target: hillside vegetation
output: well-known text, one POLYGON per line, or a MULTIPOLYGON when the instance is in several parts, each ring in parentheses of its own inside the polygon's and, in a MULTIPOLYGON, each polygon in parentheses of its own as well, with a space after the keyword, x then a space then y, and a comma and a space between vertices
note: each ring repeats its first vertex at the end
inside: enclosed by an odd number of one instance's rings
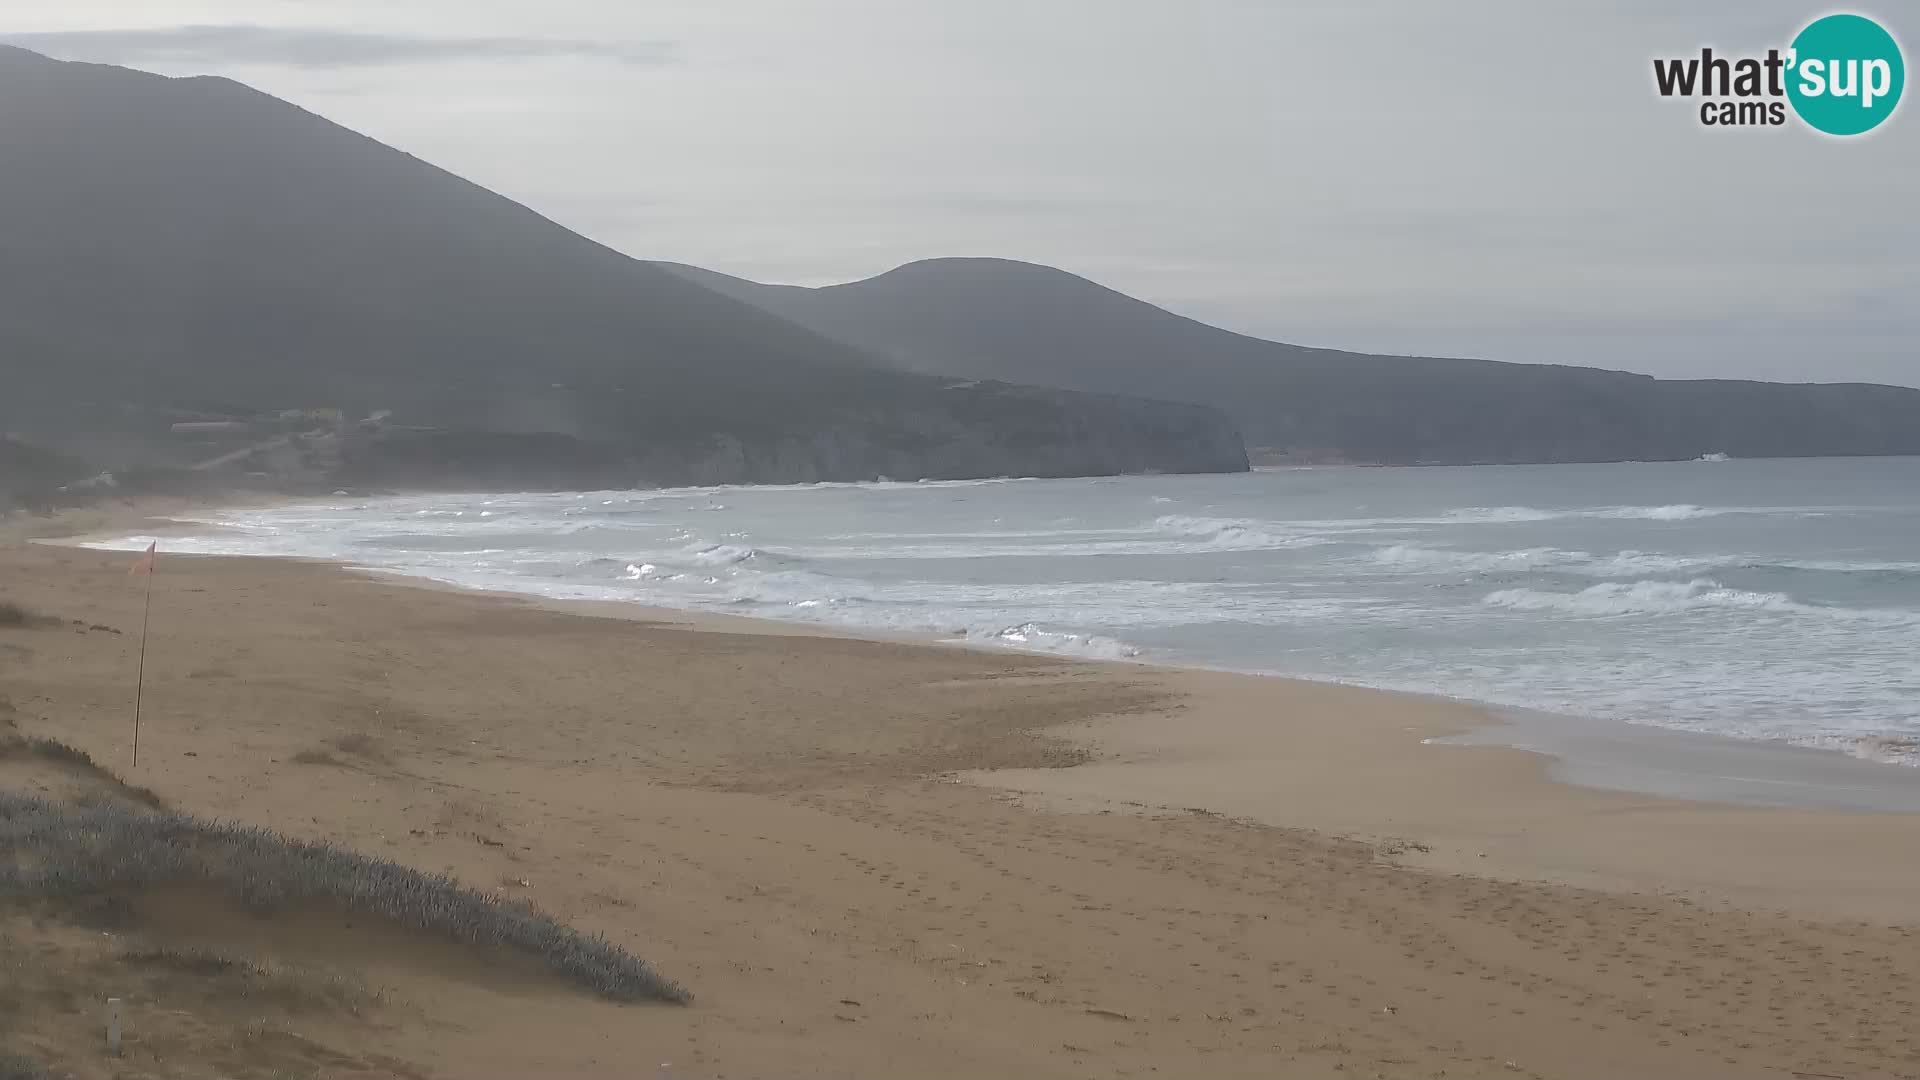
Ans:
POLYGON ((0 45, 0 144, 8 148, 0 194, 0 428, 108 464, 195 458, 170 432, 171 425, 335 409, 350 422, 380 413, 393 438, 357 438, 328 451, 321 472, 339 467, 364 481, 572 486, 699 481, 794 481, 1244 469, 1245 456, 1232 424, 1208 408, 896 372, 849 346, 586 239, 501 196, 291 105, 223 78, 172 79, 111 66, 61 62, 0 45))
POLYGON ((998 259, 935 259, 910 264, 866 280, 819 288, 763 285, 692 267, 671 266, 688 278, 887 360, 900 370, 947 372, 979 378, 1010 378, 1076 390, 1142 395, 1206 404, 1230 414, 1252 446, 1295 457, 1380 463, 1504 463, 1685 459, 1718 452, 1741 457, 1920 454, 1920 389, 1862 384, 1795 385, 1733 380, 1661 380, 1621 371, 1450 358, 1385 356, 1303 347, 1236 334, 1177 315, 1055 268, 998 259))

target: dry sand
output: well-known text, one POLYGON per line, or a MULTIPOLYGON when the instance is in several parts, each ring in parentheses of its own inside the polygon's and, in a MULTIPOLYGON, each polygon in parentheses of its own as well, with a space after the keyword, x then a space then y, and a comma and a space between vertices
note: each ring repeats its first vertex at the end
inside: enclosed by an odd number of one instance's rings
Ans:
MULTIPOLYGON (((164 557, 155 589, 139 782, 182 810, 328 840, 521 896, 648 959, 699 995, 692 1007, 611 1005, 509 964, 491 966, 322 912, 268 923, 239 914, 176 910, 149 930, 293 963, 353 966, 380 999, 363 1012, 233 1029, 247 1007, 154 990, 132 1003, 128 1060, 106 1061, 89 1002, 0 997, 0 1044, 91 1075, 298 1072, 488 1076, 958 1076, 1913 1075, 1919 1073, 1920 818, 1730 807, 1593 791, 1549 782, 1533 754, 1423 744, 1485 720, 1468 706, 1339 687, 799 634, 743 632, 738 621, 607 619, 488 596, 412 588, 313 563, 164 557)), ((140 592, 121 555, 17 544, 0 548, 0 594, 64 620, 58 628, 0 629, 0 726, 65 739, 124 771, 140 592)), ((51 985, 94 944, 64 923, 10 913, 0 932, 18 958, 9 975, 51 985)))

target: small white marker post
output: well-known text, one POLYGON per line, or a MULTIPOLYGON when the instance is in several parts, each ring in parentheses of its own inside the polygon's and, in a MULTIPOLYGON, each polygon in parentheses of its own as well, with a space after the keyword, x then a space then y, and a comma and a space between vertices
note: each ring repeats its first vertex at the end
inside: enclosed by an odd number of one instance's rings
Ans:
POLYGON ((121 1056, 121 999, 117 997, 108 997, 107 1002, 108 1019, 106 1035, 108 1052, 115 1057, 121 1056))

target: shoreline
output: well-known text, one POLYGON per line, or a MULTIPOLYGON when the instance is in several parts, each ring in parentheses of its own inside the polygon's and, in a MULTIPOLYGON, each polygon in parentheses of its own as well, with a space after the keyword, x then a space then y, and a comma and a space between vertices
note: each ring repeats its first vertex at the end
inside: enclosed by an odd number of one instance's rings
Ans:
MULTIPOLYGON (((1618 753, 1687 740, 1685 733, 1639 729, 1609 740, 1615 758, 1569 768, 1541 749, 1513 747, 1483 733, 1499 730, 1504 718, 1469 703, 1336 684, 1181 669, 1153 669, 1181 703, 1161 714, 1089 718, 1052 731, 1090 750, 1093 759, 1069 769, 1011 768, 965 774, 967 782, 1008 792, 1026 805, 1058 813, 1208 814, 1255 825, 1304 829, 1374 845, 1400 864, 1442 873, 1638 894, 1651 890, 1707 903, 1873 919, 1911 919, 1920 890, 1920 870, 1882 866, 1882 855, 1920 839, 1920 776, 1909 781, 1904 768, 1805 749, 1696 736, 1713 749, 1743 751, 1763 761, 1816 761, 1845 774, 1839 784, 1863 774, 1894 780, 1894 806, 1868 799, 1843 806, 1761 804, 1742 795, 1767 791, 1766 777, 1743 777, 1751 788, 1722 787, 1717 799, 1589 785, 1579 768, 1591 768, 1603 779, 1655 787, 1672 776, 1643 762, 1630 770, 1618 753), (1271 699, 1282 694, 1291 708, 1277 712, 1271 699)), ((1724 759, 1709 753, 1690 780, 1711 777, 1724 759)))
MULTIPOLYGON (((1905 914, 1904 890, 1920 895, 1920 867, 1910 874, 1867 875, 1859 891, 1836 904, 1819 886, 1789 884, 1766 866, 1697 874, 1689 856, 1756 827, 1791 832, 1781 854, 1807 882, 1828 880, 1858 855, 1852 844, 1830 859, 1820 836, 1835 826, 1894 844, 1920 828, 1920 769, 1858 758, 1841 751, 1516 710, 1465 699, 1284 676, 1016 650, 963 641, 608 600, 557 599, 508 590, 483 589, 329 559, 195 554, 175 558, 285 562, 319 567, 373 584, 477 598, 541 611, 680 631, 777 639, 822 639, 1047 662, 1098 679, 1145 681, 1172 702, 1164 710, 1083 718, 1035 730, 1071 744, 1082 759, 1071 768, 957 770, 950 778, 1050 812, 1148 814, 1203 812, 1267 826, 1301 828, 1398 850, 1396 860, 1428 870, 1621 891, 1651 886, 1704 899, 1875 918, 1905 914), (1312 703, 1316 722, 1304 733, 1260 713, 1275 695, 1312 703), (1656 818, 1680 840, 1657 860, 1632 854, 1642 818, 1656 818), (1379 788, 1384 797, 1359 807, 1336 791, 1355 784, 1379 788), (1529 817, 1558 819, 1555 828, 1535 831, 1529 817), (1275 793, 1276 785, 1309 793, 1296 799, 1275 793), (1317 756, 1301 767, 1302 748, 1317 756)), ((77 551, 120 552, 76 546, 94 533, 59 538, 77 551)))
POLYGON ((1436 745, 1467 747, 1501 746, 1549 758, 1548 775, 1557 782, 1598 789, 1701 802, 1794 809, 1835 810, 1853 813, 1920 814, 1920 773, 1913 764, 1867 758, 1832 747, 1809 746, 1777 740, 1748 739, 1624 721, 1593 720, 1541 711, 1491 706, 1492 724, 1435 740, 1436 745))
MULTIPOLYGON (((1428 692, 1373 687, 1356 682, 1201 666, 1182 666, 1150 658, 1091 657, 950 638, 803 620, 659 606, 629 600, 552 598, 531 592, 471 586, 381 567, 357 566, 340 559, 269 555, 188 554, 174 557, 282 559, 330 566, 401 586, 497 597, 551 610, 654 623, 780 636, 817 636, 976 651, 990 655, 1047 656, 1070 663, 1144 668, 1165 672, 1194 672, 1344 688, 1477 712, 1474 723, 1427 735, 1434 745, 1520 751, 1541 759, 1541 774, 1551 782, 1623 794, 1732 805, 1868 813, 1920 814, 1920 764, 1869 758, 1839 748, 1689 731, 1660 725, 1559 714, 1428 692)), ((168 527, 198 533, 219 528, 205 523, 157 516, 143 507, 120 519, 141 522, 149 533, 164 536, 168 527)), ((125 531, 114 526, 35 540, 77 547, 122 537, 125 531)), ((194 504, 200 510, 232 504, 194 504)))
MULTIPOLYGON (((630 601, 549 599, 508 590, 480 589, 393 572, 333 566, 411 587, 448 590, 530 603, 545 610, 715 632, 830 638, 969 651, 983 654, 1041 657, 1097 669, 1143 669, 1164 682, 1191 675, 1336 688, 1362 695, 1381 695, 1427 714, 1447 713, 1449 720, 1424 731, 1416 740, 1423 746, 1519 752, 1539 760, 1541 777, 1552 783, 1624 795, 1649 796, 1678 801, 1776 809, 1920 815, 1920 767, 1859 757, 1843 750, 1518 709, 1472 699, 1270 673, 1162 663, 1154 660, 1083 657, 926 635, 890 634, 856 627, 648 605, 630 601)), ((1090 733, 1085 746, 1094 750, 1099 735, 1090 733)))
MULTIPOLYGON (((352 1028, 342 1043, 449 1074, 631 1074, 637 1046, 679 1075, 1373 1075, 1907 1075, 1920 1063, 1910 1039, 1920 868, 1898 858, 1920 831, 1909 815, 1777 810, 1621 795, 1552 782, 1537 753, 1427 743, 1485 720, 1473 706, 1330 684, 795 633, 737 619, 608 617, 269 557, 173 559, 156 579, 141 760, 128 777, 182 812, 329 842, 529 901, 642 957, 696 994, 689 1010, 628 1008, 496 983, 450 980, 379 949, 354 960, 409 1013, 407 1023, 352 1028)), ((120 552, 0 543, 7 597, 55 621, 0 632, 0 727, 61 741, 124 768, 141 594, 120 552)), ((324 956, 289 929, 292 956, 324 956)))

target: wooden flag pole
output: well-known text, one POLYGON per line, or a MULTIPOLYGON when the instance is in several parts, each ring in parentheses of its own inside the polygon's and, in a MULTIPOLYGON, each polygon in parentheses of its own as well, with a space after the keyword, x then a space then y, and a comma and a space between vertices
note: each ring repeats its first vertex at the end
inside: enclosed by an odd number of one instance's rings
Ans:
POLYGON ((132 767, 137 769, 141 713, 144 683, 144 662, 146 650, 156 549, 157 543, 150 547, 144 558, 144 572, 146 580, 136 684, 136 693, 133 723, 132 767))

